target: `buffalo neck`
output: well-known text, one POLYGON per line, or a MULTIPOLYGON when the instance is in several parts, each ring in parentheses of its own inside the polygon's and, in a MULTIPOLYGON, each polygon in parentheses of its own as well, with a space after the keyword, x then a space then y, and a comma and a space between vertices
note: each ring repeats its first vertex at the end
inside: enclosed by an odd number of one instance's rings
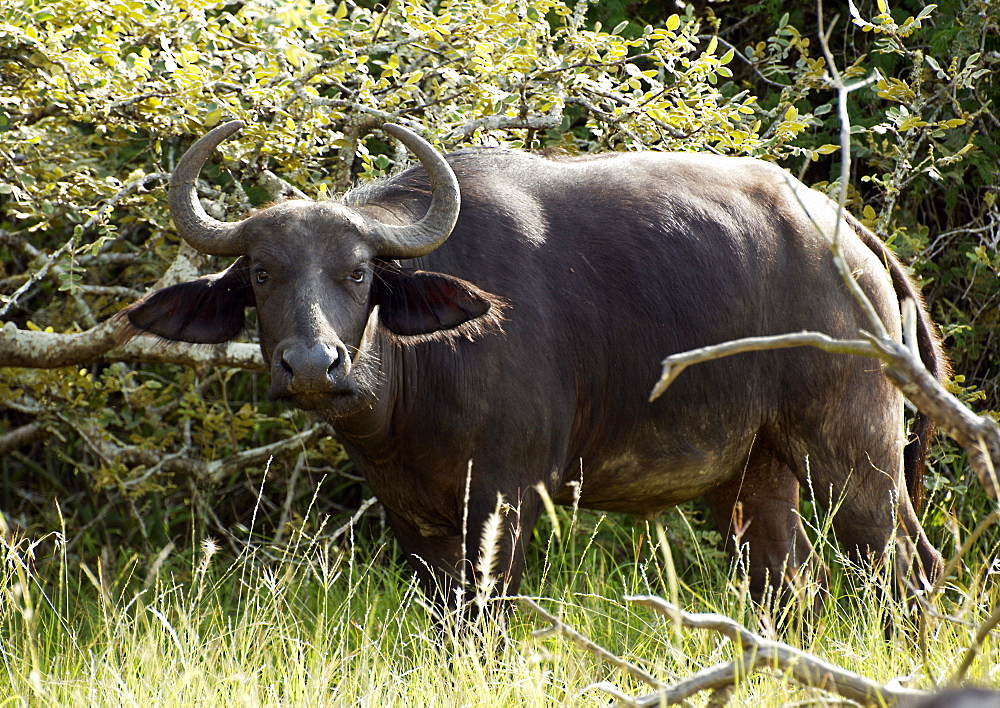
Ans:
POLYGON ((363 402, 353 411, 341 416, 329 417, 328 421, 334 428, 339 439, 368 459, 374 461, 385 455, 385 451, 393 448, 388 443, 397 420, 397 414, 407 381, 411 378, 407 369, 408 354, 403 346, 396 342, 379 327, 369 350, 363 355, 375 358, 365 364, 378 372, 362 394, 363 402))

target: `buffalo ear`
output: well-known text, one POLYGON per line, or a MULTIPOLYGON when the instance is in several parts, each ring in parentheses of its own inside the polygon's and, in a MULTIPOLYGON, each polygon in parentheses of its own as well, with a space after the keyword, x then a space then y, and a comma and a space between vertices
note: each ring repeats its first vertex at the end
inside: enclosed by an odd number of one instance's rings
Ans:
POLYGON ((498 325, 502 318, 503 303, 500 299, 461 279, 441 273, 399 268, 389 263, 376 263, 373 293, 374 304, 378 304, 380 321, 392 333, 401 337, 421 337, 441 332, 446 338, 450 333, 470 336, 486 329, 491 325, 498 325))
POLYGON ((256 304, 249 278, 249 260, 243 256, 225 271, 168 287, 153 293, 119 313, 117 317, 118 339, 124 341, 139 333, 149 333, 168 340, 195 343, 220 343, 230 341, 243 329, 245 321, 245 308, 256 304))

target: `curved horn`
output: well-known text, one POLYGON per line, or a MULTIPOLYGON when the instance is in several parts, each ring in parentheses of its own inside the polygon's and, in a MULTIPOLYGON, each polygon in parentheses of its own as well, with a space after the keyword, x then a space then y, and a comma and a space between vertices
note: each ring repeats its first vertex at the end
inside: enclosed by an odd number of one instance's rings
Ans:
POLYGON ((218 126, 199 139, 186 151, 171 175, 168 194, 170 215, 180 236, 195 249, 209 255, 222 256, 243 255, 243 245, 239 236, 239 223, 228 223, 216 220, 206 213, 197 196, 196 183, 201 170, 210 155, 223 141, 237 132, 245 125, 242 121, 236 120, 218 126))
POLYGON ((402 142, 418 159, 430 177, 431 191, 431 201, 425 216, 413 225, 393 226, 376 222, 371 231, 371 237, 375 240, 379 255, 390 258, 412 258, 425 255, 441 245, 449 236, 457 220, 461 204, 459 184, 453 171, 442 155, 420 136, 397 124, 387 123, 382 126, 385 131, 402 142))

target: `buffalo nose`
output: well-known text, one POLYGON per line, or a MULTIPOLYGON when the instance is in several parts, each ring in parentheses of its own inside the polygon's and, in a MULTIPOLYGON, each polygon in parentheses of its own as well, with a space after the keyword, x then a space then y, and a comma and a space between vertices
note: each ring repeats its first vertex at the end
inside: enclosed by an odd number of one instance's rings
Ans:
POLYGON ((324 392, 336 389, 346 374, 349 360, 343 347, 324 343, 312 343, 308 344, 294 343, 284 349, 280 356, 280 364, 290 378, 290 387, 293 392, 324 392))

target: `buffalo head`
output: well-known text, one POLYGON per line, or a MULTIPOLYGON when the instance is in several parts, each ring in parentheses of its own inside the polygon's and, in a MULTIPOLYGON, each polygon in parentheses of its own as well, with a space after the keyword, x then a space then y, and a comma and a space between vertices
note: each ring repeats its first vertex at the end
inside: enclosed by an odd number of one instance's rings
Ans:
POLYGON ((185 153, 171 177, 169 191, 170 213, 181 237, 194 248, 209 255, 239 257, 226 271, 157 291, 122 312, 118 318, 126 337, 141 330, 168 340, 217 344, 234 338, 244 328, 246 307, 257 307, 262 350, 271 375, 270 396, 304 408, 339 414, 356 407, 374 377, 364 375, 366 355, 370 371, 378 362, 370 351, 377 328, 401 342, 453 334, 475 320, 497 316, 498 300, 473 285, 449 275, 402 268, 395 260, 421 257, 443 244, 456 224, 460 208, 459 184, 448 162, 423 139, 401 126, 386 123, 384 130, 404 143, 419 159, 429 178, 432 194, 425 214, 415 223, 406 223, 406 212, 381 205, 376 209, 333 201, 292 200, 271 206, 239 222, 221 222, 207 215, 196 194, 196 180, 210 153, 244 125, 236 120, 211 130, 185 153))

